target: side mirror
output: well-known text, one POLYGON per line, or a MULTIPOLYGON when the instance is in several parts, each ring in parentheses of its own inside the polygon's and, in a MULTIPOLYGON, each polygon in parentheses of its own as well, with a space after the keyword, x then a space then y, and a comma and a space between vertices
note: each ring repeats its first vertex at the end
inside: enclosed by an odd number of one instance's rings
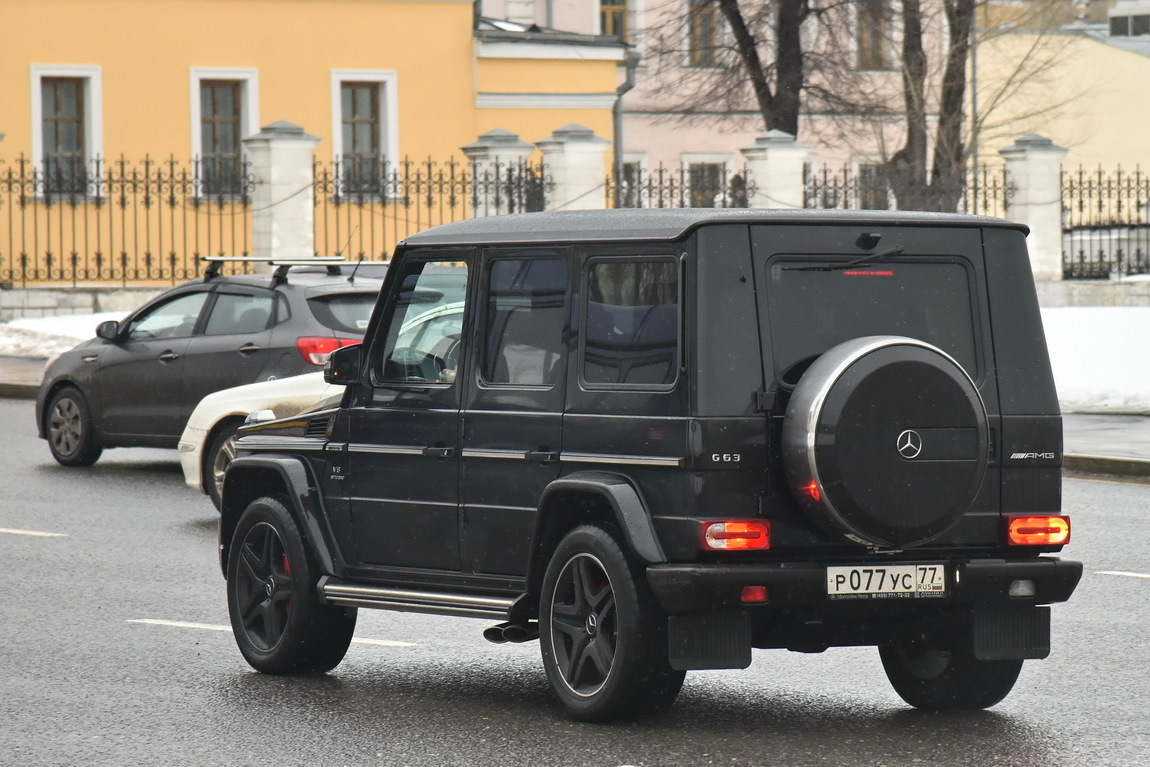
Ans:
POLYGON ((324 378, 327 383, 332 384, 344 385, 352 383, 359 379, 362 363, 363 352, 361 343, 343 347, 332 352, 325 364, 324 371, 324 378))
POLYGON ((96 329, 96 336, 102 339, 112 341, 116 340, 120 330, 118 321, 109 320, 100 323, 96 329))

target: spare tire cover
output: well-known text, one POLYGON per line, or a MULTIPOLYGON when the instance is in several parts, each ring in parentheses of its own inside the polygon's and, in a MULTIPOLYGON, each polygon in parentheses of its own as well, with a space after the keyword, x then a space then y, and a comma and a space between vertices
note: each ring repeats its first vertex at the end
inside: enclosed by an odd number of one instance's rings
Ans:
POLYGON ((825 352, 803 374, 788 403, 783 430, 783 457, 787 478, 797 499, 815 523, 825 531, 874 548, 904 548, 926 542, 953 527, 978 494, 988 461, 988 429, 984 404, 971 378, 951 356, 926 342, 899 336, 867 336, 847 341, 825 352))

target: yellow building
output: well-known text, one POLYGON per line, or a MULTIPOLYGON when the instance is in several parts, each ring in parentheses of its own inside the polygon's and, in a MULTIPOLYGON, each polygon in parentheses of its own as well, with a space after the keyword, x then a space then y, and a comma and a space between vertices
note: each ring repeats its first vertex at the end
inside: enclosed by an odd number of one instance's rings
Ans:
MULTIPOLYGON (((610 139, 618 66, 624 51, 616 38, 544 31, 529 26, 475 18, 475 4, 459 0, 0 0, 0 15, 8 32, 0 55, 0 209, 24 199, 40 203, 67 195, 81 204, 127 188, 107 175, 121 156, 139 173, 161 172, 138 164, 147 156, 160 162, 175 159, 168 182, 157 175, 157 191, 191 175, 195 199, 242 197, 243 138, 278 120, 292 122, 320 140, 314 154, 319 168, 343 174, 338 191, 373 190, 359 181, 408 159, 444 168, 452 156, 467 168, 460 150, 486 132, 501 128, 529 142, 541 141, 563 126, 578 124, 610 139), (36 172, 35 182, 12 181, 36 172)), ((18 280, 13 270, 25 269, 41 280, 70 279, 60 265, 93 249, 74 240, 32 245, 29 233, 0 222, 0 282, 18 280)), ((77 271, 94 274, 126 250, 127 235, 96 248, 98 264, 77 271)), ((150 258, 170 259, 174 244, 162 241, 149 249, 150 258)), ((218 243, 197 249, 239 252, 244 245, 221 247, 218 243)), ((101 226, 103 238, 120 225, 110 220, 101 226)), ((395 202, 397 196, 380 192, 380 202, 395 202)))
POLYGON ((994 36, 979 47, 978 74, 981 131, 979 145, 981 155, 993 159, 999 150, 1026 133, 1038 133, 1069 151, 1062 161, 1064 171, 1091 170, 1150 170, 1150 148, 1141 129, 1150 113, 1145 93, 1150 73, 1150 38, 1112 38, 1100 30, 1086 29, 1047 33, 1021 32, 994 36), (1023 83, 1019 83, 1019 73, 1030 67, 1023 83))
POLYGON ((0 50, 0 133, 6 134, 0 150, 4 156, 61 151, 72 120, 78 123, 87 156, 205 156, 235 151, 237 140, 276 120, 289 120, 322 139, 320 157, 373 151, 388 156, 445 156, 487 131, 502 127, 532 142, 573 121, 609 137, 620 46, 611 39, 579 35, 553 35, 476 27, 473 3, 457 0, 15 0, 0 0, 0 13, 10 34, 0 50), (43 134, 53 120, 60 128, 58 148, 45 147, 43 134))

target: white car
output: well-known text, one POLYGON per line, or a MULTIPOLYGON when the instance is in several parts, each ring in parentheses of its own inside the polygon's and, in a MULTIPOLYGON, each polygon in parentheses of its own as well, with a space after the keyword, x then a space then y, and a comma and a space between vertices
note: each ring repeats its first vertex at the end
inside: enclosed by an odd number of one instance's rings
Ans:
POLYGON ((271 410, 275 418, 290 417, 328 400, 334 405, 343 394, 344 386, 325 383, 323 373, 317 372, 245 385, 219 391, 204 397, 192 412, 178 444, 179 456, 186 484, 209 495, 218 509, 226 466, 235 456, 236 432, 251 412, 271 410))
MULTIPOLYGON (((178 445, 180 460, 186 484, 207 494, 218 510, 226 467, 236 456, 236 433, 249 414, 258 411, 272 411, 263 420, 286 418, 317 407, 335 407, 342 396, 344 386, 325 383, 322 372, 301 375, 225 389, 204 397, 191 414, 178 445)), ((431 307, 405 323, 400 332, 399 344, 421 352, 434 353, 442 357, 452 374, 457 363, 458 337, 462 327, 463 301, 452 301, 431 307)))

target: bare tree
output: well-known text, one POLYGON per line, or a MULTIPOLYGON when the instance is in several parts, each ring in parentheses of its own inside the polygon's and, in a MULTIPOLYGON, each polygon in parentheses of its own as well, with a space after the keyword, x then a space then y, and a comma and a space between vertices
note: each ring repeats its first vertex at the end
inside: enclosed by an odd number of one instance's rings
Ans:
MULTIPOLYGON (((661 20, 648 31, 644 44, 660 97, 678 119, 709 118, 721 113, 757 112, 766 130, 779 129, 798 137, 801 124, 821 133, 817 138, 875 155, 879 180, 888 185, 901 209, 956 210, 962 200, 971 150, 968 75, 978 0, 869 0, 684 0, 674 0, 655 14, 661 20), (862 65, 860 46, 867 40, 889 52, 881 65, 862 65), (821 125, 799 119, 803 114, 820 114, 821 125)), ((1035 45, 986 99, 986 108, 973 119, 975 132, 990 123, 992 114, 1058 57, 1051 46, 1035 45)), ((1032 0, 1025 15, 1009 20, 1009 27, 1051 28, 1049 12, 1057 0, 1032 0)), ((1041 109, 1052 110, 1072 96, 1050 98, 1041 109)))
POLYGON ((967 153, 963 136, 968 64, 975 0, 941 0, 946 19, 945 63, 938 89, 938 114, 931 173, 927 173, 927 162, 930 139, 927 123, 929 105, 927 98, 929 68, 923 40, 923 13, 921 0, 902 0, 903 43, 901 52, 905 130, 905 143, 885 164, 885 175, 901 208, 940 211, 955 211, 964 191, 967 153))
POLYGON ((864 87, 842 44, 842 12, 853 0, 669 0, 649 11, 656 20, 643 34, 643 51, 660 100, 678 119, 705 119, 720 113, 756 113, 767 130, 777 129, 798 136, 803 108, 848 110, 860 108, 874 101, 869 88, 864 87))

